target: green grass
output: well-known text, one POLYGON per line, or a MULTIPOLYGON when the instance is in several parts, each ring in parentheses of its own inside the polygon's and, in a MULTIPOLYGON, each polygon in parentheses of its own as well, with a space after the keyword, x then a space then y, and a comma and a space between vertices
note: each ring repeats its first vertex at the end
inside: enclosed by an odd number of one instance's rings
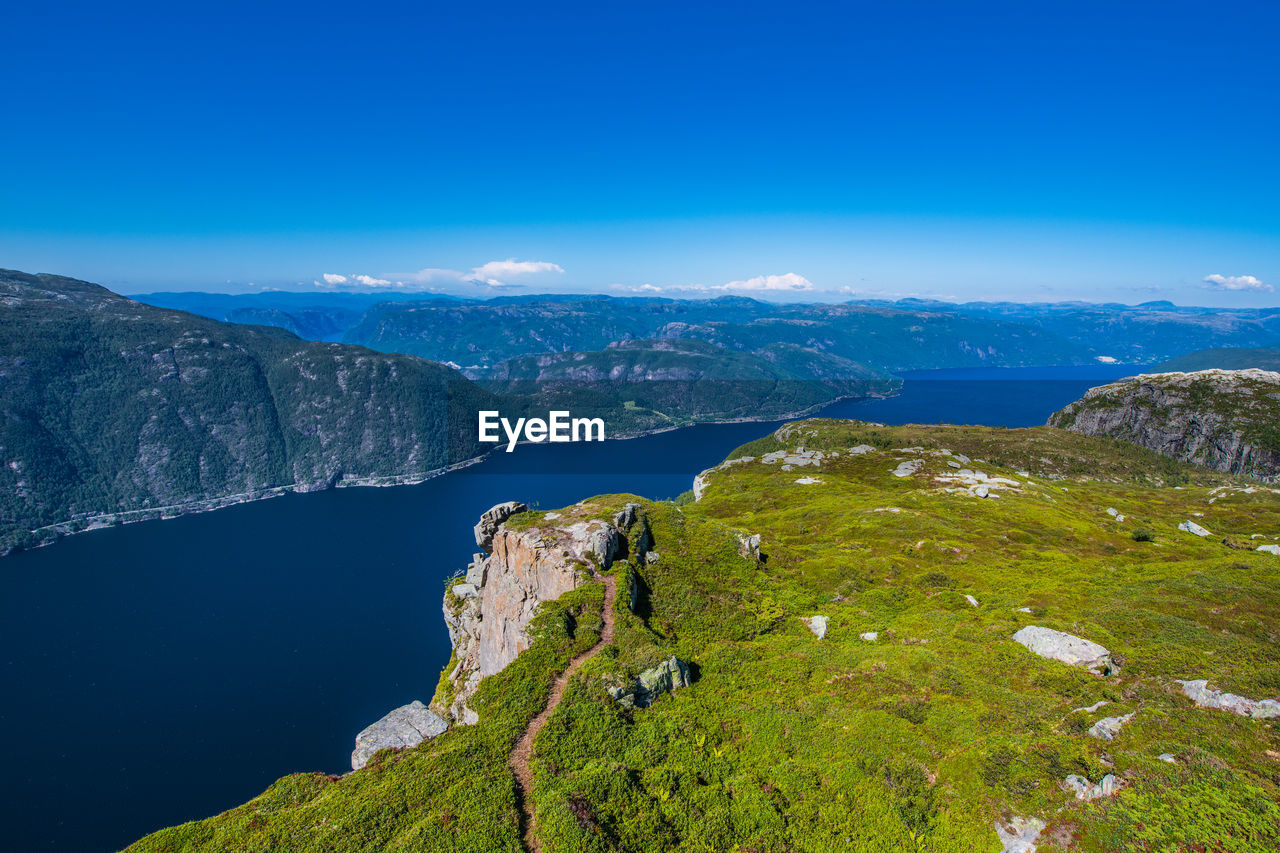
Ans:
MULTIPOLYGON (((851 422, 806 421, 784 439, 767 438, 732 453, 731 458, 796 447, 839 451, 863 442, 882 449, 788 472, 754 461, 711 473, 705 498, 698 503, 643 503, 658 562, 621 566, 620 591, 633 574, 642 592, 634 615, 620 593, 615 642, 583 668, 535 745, 533 804, 546 851, 997 851, 993 822, 1011 815, 1038 815, 1050 823, 1039 850, 1264 851, 1280 846, 1280 742, 1273 723, 1194 707, 1173 679, 1208 677, 1212 686, 1260 699, 1280 692, 1280 558, 1222 543, 1280 534, 1280 507, 1269 491, 1242 492, 1231 478, 1170 462, 1140 449, 1047 429, 1011 431, 938 427, 881 428, 851 422), (1104 644, 1122 667, 1117 677, 1103 678, 1031 654, 1009 638, 1026 623, 1058 628, 1104 644), (604 690, 673 653, 692 664, 696 682, 638 711, 617 707, 604 690), (1022 491, 987 500, 943 492, 932 476, 952 471, 938 452, 893 453, 906 446, 968 454, 971 467, 1019 481, 1022 491), (1096 781, 1109 771, 1124 781, 1117 797, 1082 805, 1059 786, 1070 772, 1096 781), (1111 743, 1089 738, 1085 730, 1102 716, 1136 713, 1111 743), (761 534, 764 563, 739 555, 739 535, 761 534), (818 613, 830 617, 827 637, 819 642, 799 619, 818 613), (890 475, 900 458, 924 458, 925 469, 911 478, 890 475), (1204 540, 1176 530, 1189 517, 1215 532, 1204 540), (1092 713, 1073 710, 1101 700, 1111 703, 1092 713), (865 630, 881 632, 873 644, 858 639, 865 630), (1134 541, 1140 528, 1153 532, 1154 541, 1134 541)), ((292 775, 236 811, 144 838, 136 850, 519 849, 507 751, 571 652, 594 641, 589 627, 567 636, 563 608, 573 608, 589 623, 600 593, 593 585, 542 609, 535 645, 481 689, 480 725, 455 729, 413 751, 380 754, 369 768, 340 779, 292 775)), ((633 496, 609 496, 591 501, 604 517, 633 496)), ((539 512, 514 523, 543 523, 539 512)))

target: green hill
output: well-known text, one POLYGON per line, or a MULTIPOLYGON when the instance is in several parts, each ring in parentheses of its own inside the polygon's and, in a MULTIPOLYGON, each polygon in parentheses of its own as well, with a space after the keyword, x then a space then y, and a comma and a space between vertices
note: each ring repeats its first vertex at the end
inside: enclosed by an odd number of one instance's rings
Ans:
POLYGON ((308 490, 344 483, 414 479, 479 454, 474 419, 478 407, 495 407, 494 398, 451 369, 416 357, 385 355, 359 347, 308 342, 277 328, 235 325, 138 303, 85 281, 0 270, 0 456, 0 553, 91 525, 202 509, 291 489, 308 490))
POLYGON ((697 340, 664 339, 619 341, 595 352, 566 352, 510 359, 481 374, 477 381, 487 389, 506 396, 528 398, 535 409, 566 408, 578 415, 603 417, 609 425, 609 434, 616 436, 709 420, 770 419, 812 410, 842 397, 892 394, 902 383, 892 376, 842 358, 788 344, 775 344, 755 354, 729 350, 697 340))
MULTIPOLYGON (((1270 721, 1195 704, 1182 679, 1262 701, 1280 693, 1279 557, 1253 548, 1276 544, 1280 507, 1271 492, 1125 444, 1051 429, 900 427, 815 420, 791 423, 699 477, 697 502, 640 503, 641 523, 629 529, 632 560, 613 563, 619 589, 613 638, 579 670, 534 742, 528 801, 520 800, 508 761, 529 720, 545 705, 555 674, 598 643, 604 586, 589 580, 601 570, 582 562, 587 583, 540 608, 529 632, 534 642, 505 669, 482 680, 470 703, 480 718, 412 749, 380 751, 364 769, 339 778, 305 773, 284 778, 243 807, 148 836, 133 851, 521 850, 522 809, 529 808, 534 849, 546 851, 999 851, 999 832, 1038 831, 1039 851, 1213 850, 1263 853, 1280 848, 1280 738, 1270 721), (694 682, 638 709, 624 706, 606 689, 673 655, 688 663, 694 682), (1067 632, 1110 651, 1099 674, 1033 653, 1012 637, 1029 626, 1067 632), (1087 802, 1068 789, 1069 778, 1101 794, 1087 802), (1178 528, 1191 520, 1211 534, 1202 537, 1178 528), (823 638, 809 624, 814 615, 827 618, 823 638)), ((630 497, 607 495, 552 513, 525 512, 505 523, 530 543, 551 542, 593 519, 608 523, 630 497)), ((1261 718, 1280 705, 1251 706, 1261 718)))

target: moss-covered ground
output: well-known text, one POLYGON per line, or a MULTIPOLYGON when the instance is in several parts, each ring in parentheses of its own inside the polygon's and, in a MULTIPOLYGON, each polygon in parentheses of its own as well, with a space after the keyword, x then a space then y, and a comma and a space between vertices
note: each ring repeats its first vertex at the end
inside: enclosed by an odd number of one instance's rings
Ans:
MULTIPOLYGON (((619 564, 616 572, 639 588, 634 614, 619 594, 615 641, 584 667, 536 742, 534 804, 544 851, 999 851, 994 824, 1017 814, 1046 820, 1039 851, 1269 851, 1280 849, 1280 738, 1275 723, 1197 707, 1180 693, 1176 679, 1207 678, 1211 686, 1260 700, 1280 694, 1280 557, 1251 549, 1280 535, 1280 502, 1271 490, 1171 462, 1135 448, 1054 430, 898 427, 816 420, 800 422, 731 454, 758 458, 716 469, 697 503, 643 503, 657 561, 619 564), (1028 623, 1067 631, 1110 648, 1121 670, 1106 678, 1031 654, 1010 637, 1028 623), (691 663, 695 683, 639 710, 621 709, 603 689, 673 654, 691 663), (1061 786, 1073 772, 1095 782, 1110 772, 1122 782, 1117 795, 1083 804, 1061 786), (1014 482, 984 499, 943 480, 967 469, 1014 482), (801 447, 826 453, 820 464, 785 470, 758 457, 801 447), (1135 713, 1112 742, 1087 735, 1094 721, 1135 713), (759 533, 764 561, 743 555, 740 537, 759 533), (828 633, 820 641, 801 619, 827 615, 828 633), (1189 519, 1213 532, 1203 539, 1176 529, 1189 519), (900 461, 924 460, 914 474, 894 476, 900 461)), ((290 775, 244 807, 143 838, 135 850, 520 850, 519 827, 507 755, 557 673, 599 630, 600 587, 593 584, 541 609, 534 646, 480 689, 478 726, 456 728, 414 750, 380 753, 368 768, 341 778, 290 775)), ((575 511, 607 513, 632 497, 595 498, 575 511)), ((521 526, 544 524, 540 511, 517 518, 521 526)))

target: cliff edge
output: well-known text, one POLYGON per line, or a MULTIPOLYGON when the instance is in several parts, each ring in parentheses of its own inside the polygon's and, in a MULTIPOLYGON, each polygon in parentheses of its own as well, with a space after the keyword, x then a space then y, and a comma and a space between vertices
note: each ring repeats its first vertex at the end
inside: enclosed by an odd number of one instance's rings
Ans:
POLYGON ((1280 479, 1280 373, 1255 369, 1237 370, 1214 369, 1187 373, 1143 374, 1091 389, 1084 397, 1052 415, 1047 424, 1086 435, 1104 436, 1139 445, 1180 461, 1194 463, 1226 473, 1241 475, 1272 483, 1280 479))

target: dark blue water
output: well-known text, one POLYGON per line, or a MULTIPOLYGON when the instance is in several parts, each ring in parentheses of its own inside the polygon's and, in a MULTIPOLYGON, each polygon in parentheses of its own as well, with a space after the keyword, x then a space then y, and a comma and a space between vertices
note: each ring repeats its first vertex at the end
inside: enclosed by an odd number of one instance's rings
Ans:
MULTIPOLYGON (((694 474, 778 425, 758 423, 700 426, 628 441, 589 444, 524 446, 457 473, 416 486, 293 495, 168 521, 142 523, 69 537, 53 546, 0 559, 1 739, 7 748, 5 772, 0 777, 0 813, 6 850, 102 851, 117 848, 153 829, 223 811, 255 795, 284 773, 299 771, 345 772, 355 733, 391 708, 417 698, 428 701, 450 650, 440 613, 443 579, 466 565, 474 548, 470 529, 483 510, 511 498, 551 509, 599 493, 626 492, 667 499, 689 488, 694 474)), ((893 423, 938 422, 1033 426, 1095 384, 1135 371, 1121 368, 1045 368, 1005 371, 908 373, 902 395, 888 400, 836 404, 822 414, 893 423)))

